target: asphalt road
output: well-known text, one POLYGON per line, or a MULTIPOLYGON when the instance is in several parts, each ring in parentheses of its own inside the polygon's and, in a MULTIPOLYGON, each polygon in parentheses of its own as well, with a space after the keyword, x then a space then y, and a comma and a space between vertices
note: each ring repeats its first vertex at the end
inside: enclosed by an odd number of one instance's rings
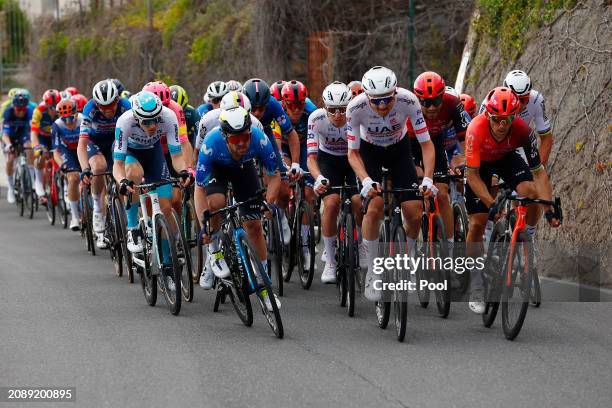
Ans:
MULTIPOLYGON (((213 294, 197 288, 193 304, 185 304, 177 317, 170 315, 161 297, 156 307, 147 306, 139 284, 128 285, 125 278, 116 278, 107 252, 95 257, 88 255, 78 234, 49 226, 42 211, 33 220, 19 219, 14 207, 7 204, 3 193, 0 208, 0 281, 4 289, 0 301, 0 386, 76 386, 76 403, 27 403, 22 406, 137 407, 274 407, 464 407, 521 406, 550 407, 609 407, 612 396, 612 303, 544 303, 540 309, 530 308, 523 331, 513 343, 505 340, 498 320, 491 329, 483 328, 480 318, 467 310, 467 304, 454 304, 449 319, 439 319, 433 309, 423 310, 412 304, 409 310, 409 332, 405 343, 396 342, 393 331, 378 329, 371 304, 359 298, 355 318, 349 318, 336 302, 335 286, 321 284, 318 276, 310 291, 304 291, 295 280, 288 285, 281 309, 286 338, 278 341, 258 312, 252 328, 244 327, 228 304, 218 313, 212 313, 213 294)), ((19 406, 1 402, 0 406, 19 406)))

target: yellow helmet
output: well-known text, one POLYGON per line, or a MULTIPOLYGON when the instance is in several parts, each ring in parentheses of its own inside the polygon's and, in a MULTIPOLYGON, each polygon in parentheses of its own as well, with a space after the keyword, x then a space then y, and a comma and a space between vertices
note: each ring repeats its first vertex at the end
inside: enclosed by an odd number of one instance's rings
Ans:
POLYGON ((170 87, 171 97, 172 99, 180 105, 183 109, 187 106, 188 102, 188 97, 187 93, 185 89, 179 85, 173 85, 170 87))

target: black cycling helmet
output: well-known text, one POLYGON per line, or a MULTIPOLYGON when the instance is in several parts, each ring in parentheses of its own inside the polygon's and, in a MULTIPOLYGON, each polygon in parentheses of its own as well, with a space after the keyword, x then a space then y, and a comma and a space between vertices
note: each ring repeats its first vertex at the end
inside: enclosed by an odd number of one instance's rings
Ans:
POLYGON ((24 92, 22 92, 18 91, 14 96, 12 102, 12 106, 23 108, 28 106, 30 101, 28 95, 24 92))
POLYGON ((243 86, 243 92, 249 99, 253 107, 258 106, 266 106, 270 98, 270 89, 268 85, 264 80, 256 78, 247 80, 243 86))

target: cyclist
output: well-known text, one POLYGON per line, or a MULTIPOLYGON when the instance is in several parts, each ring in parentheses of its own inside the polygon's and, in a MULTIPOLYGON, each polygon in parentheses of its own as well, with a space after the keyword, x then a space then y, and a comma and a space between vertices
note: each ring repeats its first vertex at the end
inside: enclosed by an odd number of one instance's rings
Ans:
MULTIPOLYGON (((129 251, 133 253, 139 253, 143 251, 142 239, 138 225, 138 213, 139 201, 133 185, 142 183, 143 176, 146 183, 152 183, 161 181, 170 177, 167 164, 161 145, 161 138, 165 136, 171 157, 171 163, 178 175, 183 181, 183 186, 188 186, 193 179, 185 164, 181 149, 178 130, 178 121, 174 112, 163 105, 160 99, 153 93, 146 91, 142 91, 132 97, 133 105, 132 109, 123 113, 117 121, 115 135, 113 174, 119 185, 119 192, 124 195, 129 192, 133 193, 131 206, 127 210, 127 246, 129 251)), ((167 219, 172 221, 171 212, 172 185, 168 184, 158 188, 160 206, 167 219)), ((164 263, 167 263, 169 251, 162 242, 162 250, 164 258, 164 263)), ((173 233, 177 232, 177 226, 170 222, 173 233)))
POLYGON ((130 104, 128 100, 121 98, 114 82, 108 79, 97 82, 93 89, 93 98, 87 102, 84 108, 77 151, 80 165, 82 170, 80 179, 86 184, 91 184, 91 190, 93 202, 93 228, 97 235, 96 246, 102 249, 106 247, 107 243, 103 236, 105 225, 102 200, 104 196, 105 186, 105 181, 103 177, 92 177, 92 175, 110 171, 113 164, 113 159, 112 155, 116 122, 123 113, 130 109, 130 104))
POLYGON ((221 100, 224 95, 230 91, 226 83, 222 81, 215 81, 208 86, 205 96, 204 104, 201 105, 196 109, 202 118, 208 111, 218 108, 221 100), (205 100, 207 96, 208 100, 205 100))
MULTIPOLYGON (((263 124, 265 133, 271 141, 279 140, 274 135, 272 127, 274 122, 279 126, 283 137, 290 145, 299 146, 299 137, 291 122, 290 118, 284 110, 280 102, 275 99, 270 97, 270 88, 266 82, 257 78, 253 78, 244 83, 243 92, 248 97, 251 104, 251 113, 263 124)), ((287 179, 283 178, 279 195, 278 206, 281 210, 285 210, 287 208, 289 196, 289 187, 287 179)), ((281 225, 283 229, 283 236, 285 245, 289 244, 291 237, 291 232, 285 212, 281 211, 281 225)), ((277 143, 272 143, 277 159, 277 168, 281 173, 286 171, 286 167, 280 153, 280 145, 277 143)), ((301 176, 300 165, 295 161, 291 166, 291 170, 290 177, 295 180, 301 176)))
MULTIPOLYGON (((425 176, 420 187, 426 197, 430 197, 434 188, 432 179, 435 159, 435 153, 417 97, 406 89, 397 87, 396 74, 391 70, 381 66, 375 66, 365 73, 362 82, 365 92, 352 99, 347 108, 348 159, 362 185, 361 196, 370 200, 362 225, 363 240, 367 251, 368 268, 365 285, 365 296, 373 302, 381 299, 381 291, 374 289, 373 263, 378 251, 379 226, 383 218, 383 201, 380 187, 382 167, 387 168, 395 188, 412 188, 418 186, 415 165, 411 159, 410 144, 407 134, 406 123, 409 118, 417 138, 421 145, 425 176)), ((421 220, 422 200, 416 193, 404 192, 399 195, 404 218, 407 222, 407 233, 409 245, 413 248, 421 220)))
POLYGON ((126 89, 124 85, 119 79, 113 78, 109 78, 115 85, 117 89, 118 93, 121 97, 123 97, 123 93, 126 89))
MULTIPOLYGON (((324 269, 320 279, 324 283, 336 283, 336 268, 337 220, 341 205, 339 192, 329 190, 329 186, 355 185, 356 179, 354 172, 348 161, 347 154, 348 146, 347 141, 346 108, 352 96, 350 89, 342 82, 333 82, 324 89, 322 96, 324 107, 313 112, 308 119, 308 169, 315 180, 314 187, 315 193, 323 198, 324 208, 322 218, 322 234, 326 256, 324 269)), ((361 201, 356 188, 351 188, 348 193, 352 198, 354 211, 357 225, 361 226, 361 201)))
MULTIPOLYGON (((8 185, 7 200, 10 204, 15 202, 14 185, 14 163, 15 157, 14 150, 14 146, 19 144, 26 146, 30 146, 30 126, 33 110, 29 103, 29 94, 22 90, 18 90, 13 95, 10 108, 5 109, 3 113, 3 122, 2 145, 6 161, 6 170, 8 185)), ((30 167, 30 176, 33 171, 30 167)))
POLYGON ((132 94, 130 91, 126 90, 125 90, 120 93, 120 95, 121 97, 129 100, 132 94))
MULTIPOLYGON (((66 99, 57 104, 57 109, 59 117, 52 126, 51 135, 52 133, 54 159, 61 169, 81 171, 77 153, 77 149, 80 133, 80 128, 83 117, 77 110, 77 103, 71 99, 66 99)), ((74 231, 80 230, 79 191, 79 173, 75 172, 71 172, 66 175, 68 182, 68 197, 71 214, 70 229, 74 231)))
MULTIPOLYGON (((518 95, 520 102, 520 111, 518 115, 521 119, 530 125, 534 122, 536 131, 540 140, 539 154, 543 165, 546 166, 552 149, 553 141, 552 127, 545 111, 545 103, 543 95, 539 92, 532 89, 532 83, 529 77, 524 71, 518 70, 513 70, 508 73, 503 82, 503 86, 510 88, 518 95)), ((480 107, 480 113, 485 112, 487 100, 485 99, 480 107)), ((519 148, 519 153, 526 159, 525 155, 519 148)))
POLYGON ((22 88, 11 88, 8 92, 8 99, 0 105, 0 118, 3 114, 7 108, 12 107, 12 100, 17 93, 23 94, 21 95, 26 96, 29 101, 29 107, 30 105, 33 111, 36 108, 37 104, 33 102, 29 90, 22 88))
POLYGON ((78 88, 71 86, 68 87, 63 90, 71 96, 73 96, 79 94, 80 94, 78 88))
POLYGON ((233 80, 231 80, 226 82, 227 87, 228 91, 233 91, 242 92, 242 85, 239 81, 233 80))
MULTIPOLYGON (((281 91, 282 103, 283 108, 289 117, 294 128, 298 135, 299 145, 290 143, 286 138, 283 138, 282 151, 283 156, 288 163, 292 163, 292 169, 297 167, 293 164, 299 164, 300 171, 307 168, 307 148, 308 126, 308 118, 317 108, 313 106, 307 106, 306 101, 308 95, 308 91, 304 84, 295 80, 291 80, 286 82, 281 91)), ((313 209, 315 199, 313 191, 314 180, 310 175, 305 178, 305 199, 313 209)), ((302 238, 302 242, 308 242, 309 236, 309 230, 308 219, 305 214, 302 220, 300 233, 302 238)), ((310 256, 315 254, 310 254, 309 246, 302 246, 304 266, 306 270, 310 264, 310 256)))
MULTIPOLYGON (((435 158, 434 175, 446 175, 450 172, 447 153, 448 149, 452 151, 457 147, 457 140, 463 142, 470 119, 458 97, 448 92, 443 79, 438 73, 428 71, 419 75, 414 82, 414 93, 419 100, 427 128, 435 149, 435 158)), ((440 211, 445 225, 447 240, 452 244, 454 240, 454 230, 453 215, 449 197, 449 181, 435 183, 440 211)), ((417 167, 417 174, 422 173, 422 159, 421 150, 411 123, 407 122, 408 133, 411 138, 411 148, 413 159, 417 167)))
POLYGON ((363 89, 362 85, 360 81, 351 81, 348 85, 349 89, 351 90, 352 96, 353 98, 364 92, 363 89))
POLYGON ((54 89, 48 89, 43 95, 43 100, 34 110, 32 114, 31 131, 31 141, 34 155, 28 154, 28 159, 30 164, 34 164, 34 157, 38 158, 35 165, 35 181, 34 185, 36 193, 43 204, 46 204, 45 192, 43 186, 43 170, 44 163, 50 153, 52 145, 51 134, 51 127, 57 117, 56 105, 60 102, 61 98, 59 91, 54 89))
POLYGON ((449 86, 445 86, 445 92, 454 96, 459 99, 460 95, 453 87, 449 86))
POLYGON ((462 103, 466 112, 470 115, 470 118, 474 118, 476 114, 476 106, 474 98, 471 95, 467 94, 460 94, 460 100, 462 103))
MULTIPOLYGON (((486 99, 485 113, 478 115, 470 124, 467 130, 466 143, 467 182, 465 196, 466 206, 469 216, 469 230, 466 242, 480 245, 467 245, 467 256, 478 256, 482 253, 481 243, 490 208, 495 202, 495 198, 490 192, 492 175, 496 174, 502 177, 506 183, 522 197, 551 200, 552 192, 548 176, 541 162, 537 148, 537 138, 528 124, 518 117, 521 107, 519 97, 509 87, 498 87, 489 92, 486 99), (516 150, 519 146, 523 148, 527 158, 527 163, 516 150)), ((468 307, 476 313, 483 314, 485 307, 483 296, 483 283, 481 271, 474 269, 471 273, 472 288, 468 307)), ((537 206, 528 206, 526 232, 529 238, 533 240, 539 215, 537 206)), ((553 227, 558 227, 559 221, 552 218, 552 212, 549 207, 545 217, 553 227)))
MULTIPOLYGON (((263 132, 251 125, 251 116, 243 107, 236 107, 221 112, 219 117, 220 127, 212 130, 205 138, 199 153, 196 178, 195 199, 196 212, 201 223, 203 222, 203 212, 205 208, 215 211, 225 206, 226 200, 227 184, 231 182, 235 199, 240 202, 247 200, 255 196, 259 187, 258 172, 252 159, 258 158, 269 178, 266 199, 270 204, 277 201, 280 184, 280 176, 277 171, 277 163, 272 144, 263 132)), ((261 261, 265 271, 267 271, 267 249, 261 222, 261 204, 255 204, 239 209, 245 230, 261 261)), ((220 248, 219 217, 214 217, 211 221, 212 235, 205 238, 212 271, 219 278, 226 278, 231 274, 220 248)), ((268 310, 272 308, 268 293, 262 293, 268 310)), ((281 303, 276 299, 279 308, 281 303)))
POLYGON ((174 85, 170 87, 171 94, 171 98, 180 105, 183 110, 185 118, 188 138, 191 146, 195 146, 196 137, 198 132, 198 125, 201 118, 199 114, 195 108, 188 104, 188 96, 186 90, 182 87, 178 85, 174 85))

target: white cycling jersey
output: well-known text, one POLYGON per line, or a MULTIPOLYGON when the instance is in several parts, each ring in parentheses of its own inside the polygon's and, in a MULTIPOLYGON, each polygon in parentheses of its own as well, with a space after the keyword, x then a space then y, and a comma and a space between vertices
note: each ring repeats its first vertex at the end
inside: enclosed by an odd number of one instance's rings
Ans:
POLYGON ((308 119, 307 151, 308 155, 317 154, 319 150, 335 156, 346 156, 348 151, 347 134, 347 125, 340 127, 334 126, 329 119, 325 109, 321 108, 311 113, 308 119))
MULTIPOLYGON (((200 120, 198 127, 198 132, 194 148, 197 151, 201 148, 202 142, 206 136, 210 131, 216 127, 220 126, 219 117, 222 111, 219 107, 210 111, 205 114, 200 120)), ((264 130, 263 126, 259 120, 255 116, 251 114, 252 127, 254 126, 263 132, 264 130)))
POLYGON ((159 142, 162 137, 166 138, 170 154, 176 154, 181 152, 181 145, 179 140, 178 123, 176 115, 170 108, 163 107, 160 115, 159 120, 155 134, 151 136, 146 133, 138 124, 131 110, 124 112, 117 121, 115 131, 115 140, 114 155, 117 160, 124 160, 128 149, 151 149, 159 142))
MULTIPOLYGON (((543 134, 548 133, 551 129, 551 125, 545 111, 544 96, 539 92, 531 89, 530 94, 529 101, 522 111, 519 113, 519 117, 525 121, 528 125, 532 126, 532 121, 535 122, 535 129, 538 134, 543 134)), ((485 112, 487 99, 485 98, 480 107, 479 113, 485 112)))
POLYGON ((396 101, 390 112, 384 118, 371 109, 367 95, 363 93, 354 98, 349 104, 347 110, 347 120, 348 148, 357 150, 360 146, 360 140, 362 139, 374 145, 385 147, 397 143, 407 135, 406 122, 410 119, 417 138, 420 143, 430 140, 428 131, 418 99, 413 93, 403 88, 397 88, 396 101))

